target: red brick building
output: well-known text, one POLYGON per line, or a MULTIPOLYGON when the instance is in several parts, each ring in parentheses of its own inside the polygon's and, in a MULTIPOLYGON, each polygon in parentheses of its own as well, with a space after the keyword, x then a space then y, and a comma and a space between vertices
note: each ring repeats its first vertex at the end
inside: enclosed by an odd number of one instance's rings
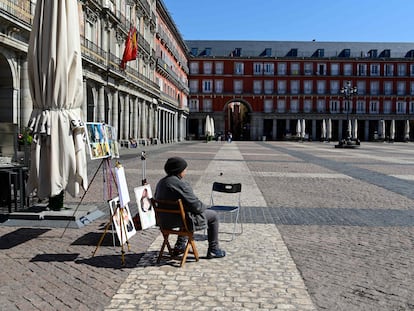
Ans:
POLYGON ((407 127, 414 118, 414 44, 408 43, 305 42, 240 41, 186 41, 190 52, 189 63, 190 72, 189 77, 190 94, 189 99, 189 135, 196 138, 202 138, 204 134, 205 119, 207 115, 214 118, 216 132, 226 133, 231 132, 235 140, 280 140, 298 137, 298 122, 305 137, 314 140, 319 140, 323 136, 327 137, 323 128, 329 125, 330 139, 335 140, 342 139, 349 135, 364 141, 376 139, 382 140, 393 139, 399 141, 413 138, 413 126, 407 127), (346 95, 349 90, 358 92, 346 95))

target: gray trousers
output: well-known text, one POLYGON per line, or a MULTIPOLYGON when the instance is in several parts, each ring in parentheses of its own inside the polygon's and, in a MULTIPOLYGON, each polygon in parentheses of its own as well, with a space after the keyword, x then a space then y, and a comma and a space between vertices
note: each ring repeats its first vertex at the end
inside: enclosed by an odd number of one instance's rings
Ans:
MULTIPOLYGON (((209 209, 208 209, 204 211, 204 214, 207 220, 207 234, 208 238, 209 248, 213 250, 219 248, 218 232, 219 228, 219 220, 217 212, 209 209)), ((182 249, 184 248, 187 241, 186 237, 179 236, 175 245, 175 248, 182 249)))

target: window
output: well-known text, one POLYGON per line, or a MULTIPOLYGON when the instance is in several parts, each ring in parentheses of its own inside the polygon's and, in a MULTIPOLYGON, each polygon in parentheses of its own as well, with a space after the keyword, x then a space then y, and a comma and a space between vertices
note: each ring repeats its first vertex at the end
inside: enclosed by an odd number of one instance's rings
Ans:
POLYGON ((304 103, 304 112, 307 113, 311 112, 312 108, 312 101, 310 100, 305 100, 304 103))
POLYGON ((413 81, 411 82, 410 83, 410 95, 414 95, 414 81, 413 81))
POLYGON ((365 101, 359 100, 357 102, 356 112, 360 114, 364 114, 365 112, 365 103, 366 105, 365 101))
POLYGON ((330 94, 332 95, 339 94, 340 90, 339 91, 340 87, 339 88, 340 84, 338 80, 331 80, 330 83, 330 94))
POLYGON ((271 99, 266 99, 264 102, 264 111, 265 113, 269 113, 273 112, 273 100, 271 99))
POLYGON ((397 84, 397 95, 402 96, 406 95, 406 83, 403 81, 398 81, 397 84))
POLYGON ((253 71, 254 75, 259 75, 263 74, 263 63, 254 63, 253 67, 253 71))
POLYGON ((357 75, 360 76, 366 76, 367 74, 367 64, 358 64, 357 67, 357 75))
POLYGON ((223 84, 224 84, 223 80, 215 80, 215 86, 214 84, 215 89, 214 89, 216 94, 220 94, 223 93, 223 84))
POLYGON ((393 76, 394 74, 394 65, 392 64, 385 64, 384 67, 384 75, 387 76, 393 76))
POLYGON ((212 106, 212 99, 203 99, 203 112, 211 112, 213 111, 212 106))
POLYGON ((193 74, 198 74, 199 72, 199 63, 197 62, 191 62, 190 65, 190 73, 193 74))
POLYGON ((384 114, 390 114, 391 112, 392 102, 390 101, 385 101, 383 105, 384 114))
POLYGON ((398 72, 397 71, 398 76, 406 76, 406 64, 398 64, 397 66, 397 70, 398 72))
POLYGON ((260 80, 254 80, 253 83, 253 93, 256 94, 261 94, 262 92, 262 81, 260 80))
POLYGON ((224 63, 222 62, 215 62, 215 73, 219 75, 223 74, 224 70, 224 63))
POLYGON ((244 63, 238 62, 236 62, 235 65, 235 74, 241 75, 244 74, 244 63))
POLYGON ((380 69, 378 64, 371 64, 370 67, 370 75, 373 76, 379 76, 380 74, 380 69))
POLYGON ((300 73, 300 67, 299 63, 291 63, 291 75, 299 75, 300 73))
POLYGON ((285 100, 284 100, 281 99, 277 101, 277 112, 280 113, 284 113, 286 110, 286 104, 285 100))
POLYGON ((199 110, 199 100, 197 99, 190 99, 189 106, 190 113, 191 112, 198 112, 199 110))
POLYGON ((312 94, 313 88, 312 89, 313 83, 313 81, 309 80, 305 80, 304 83, 304 94, 312 94))
POLYGON ((212 62, 204 62, 203 64, 204 70, 203 68, 204 74, 212 74, 212 62))
POLYGON ((370 94, 373 95, 379 95, 379 81, 371 81, 370 84, 370 94))
POLYGON ((321 113, 325 112, 325 100, 321 99, 320 98, 317 102, 317 110, 320 114, 321 113))
POLYGON ((396 111, 397 109, 396 113, 399 114, 405 114, 406 112, 406 102, 402 101, 397 101, 396 106, 396 111))
POLYGON ((410 76, 414 76, 414 64, 410 64, 410 76))
POLYGON ((414 102, 409 102, 409 112, 410 114, 414 114, 414 102))
POLYGON ((267 94, 273 94, 274 90, 274 81, 272 80, 265 80, 264 83, 264 93, 267 94))
POLYGON ((198 93, 198 80, 190 80, 189 83, 190 93, 198 93))
POLYGON ((297 100, 291 100, 290 105, 290 112, 295 113, 297 113, 299 110, 299 101, 297 100))
POLYGON ((318 63, 317 66, 317 75, 325 75, 327 74, 326 69, 326 64, 318 63))
POLYGON ((385 81, 384 84, 384 95, 392 95, 393 90, 392 85, 392 81, 385 81))
POLYGON ((274 75, 274 64, 272 63, 264 63, 264 74, 267 75, 274 75))
POLYGON ((278 80, 277 83, 277 93, 280 94, 286 94, 286 87, 287 85, 285 80, 278 80))
POLYGON ((317 81, 317 94, 321 95, 326 93, 326 81, 322 80, 318 80, 320 81, 317 81))
POLYGON ((331 75, 334 76, 338 76, 340 73, 340 68, 338 63, 332 63, 331 66, 331 75))
POLYGON ((243 91, 243 81, 241 80, 234 80, 234 93, 237 94, 241 94, 243 91))
POLYGON ((331 100, 330 103, 330 112, 333 113, 338 113, 340 109, 339 102, 336 100, 331 100))
POLYGON ((366 93, 366 82, 364 81, 357 81, 357 91, 358 95, 365 95, 366 93))
MULTIPOLYGON (((277 66, 278 71, 278 75, 286 75, 287 73, 287 64, 285 63, 278 63, 277 66)), ((414 71, 414 64, 413 66, 413 73, 414 71)))
POLYGON ((196 56, 198 55, 198 48, 191 48, 191 55, 196 56))
POLYGON ((299 94, 300 89, 299 86, 299 81, 297 80, 292 80, 290 84, 290 90, 291 94, 299 94))
POLYGON ((307 75, 312 75, 313 73, 313 64, 311 63, 305 63, 304 66, 304 74, 307 75))
POLYGON ((377 114, 379 111, 378 106, 379 108, 379 102, 377 101, 371 101, 370 104, 369 109, 369 113, 372 114, 377 114))
POLYGON ((212 91, 212 80, 203 80, 203 91, 201 92, 206 93, 211 93, 212 91))
POLYGON ((352 65, 353 64, 344 64, 344 75, 347 76, 351 76, 353 74, 352 65))

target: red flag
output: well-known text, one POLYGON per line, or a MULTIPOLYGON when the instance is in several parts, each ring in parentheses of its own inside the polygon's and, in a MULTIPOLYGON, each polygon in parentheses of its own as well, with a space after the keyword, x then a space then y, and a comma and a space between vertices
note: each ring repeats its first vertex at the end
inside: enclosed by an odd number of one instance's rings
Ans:
POLYGON ((135 27, 132 27, 129 32, 125 43, 125 47, 122 60, 120 65, 123 70, 126 66, 126 62, 136 59, 138 47, 137 44, 137 31, 135 27))

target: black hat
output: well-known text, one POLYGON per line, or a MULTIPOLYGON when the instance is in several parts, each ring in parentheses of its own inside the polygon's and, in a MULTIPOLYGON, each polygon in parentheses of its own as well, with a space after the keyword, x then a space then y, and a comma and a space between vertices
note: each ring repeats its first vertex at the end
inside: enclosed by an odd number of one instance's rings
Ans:
POLYGON ((166 162, 164 166, 164 169, 168 176, 169 175, 176 175, 182 172, 187 167, 187 163, 183 158, 179 157, 170 157, 166 162))

